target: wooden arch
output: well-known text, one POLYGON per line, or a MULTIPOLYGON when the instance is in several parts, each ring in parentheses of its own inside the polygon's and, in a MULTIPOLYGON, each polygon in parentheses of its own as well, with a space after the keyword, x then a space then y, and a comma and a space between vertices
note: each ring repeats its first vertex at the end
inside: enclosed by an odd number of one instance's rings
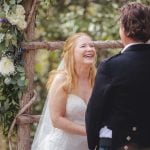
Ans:
MULTIPOLYGON (((20 110, 13 122, 12 126, 8 135, 9 141, 11 138, 11 132, 15 124, 17 124, 17 150, 30 150, 31 148, 30 132, 30 128, 31 124, 38 121, 40 117, 40 115, 31 115, 32 113, 31 109, 31 105, 35 98, 33 86, 34 82, 34 63, 35 51, 38 49, 46 48, 48 50, 52 51, 56 49, 62 49, 64 41, 50 42, 31 42, 34 41, 35 29, 35 14, 36 4, 37 0, 24 0, 23 3, 24 7, 26 11, 27 22, 28 26, 25 32, 27 38, 29 42, 25 43, 21 43, 21 46, 26 49, 25 53, 24 54, 24 59, 25 65, 24 63, 25 73, 26 77, 29 81, 26 89, 23 94, 22 98, 20 100, 20 110)), ((122 48, 123 46, 121 42, 119 41, 94 41, 94 43, 98 50, 108 48, 122 48)), ((11 150, 11 146, 10 144, 10 148, 11 150)))

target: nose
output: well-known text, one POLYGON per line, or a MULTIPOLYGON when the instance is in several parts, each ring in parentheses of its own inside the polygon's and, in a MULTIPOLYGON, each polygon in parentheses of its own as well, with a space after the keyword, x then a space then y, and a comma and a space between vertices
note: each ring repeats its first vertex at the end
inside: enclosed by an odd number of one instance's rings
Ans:
POLYGON ((87 47, 87 51, 93 51, 93 46, 92 48, 89 44, 87 47))
POLYGON ((87 52, 90 52, 95 53, 95 51, 96 51, 94 46, 92 45, 88 45, 87 48, 87 52))

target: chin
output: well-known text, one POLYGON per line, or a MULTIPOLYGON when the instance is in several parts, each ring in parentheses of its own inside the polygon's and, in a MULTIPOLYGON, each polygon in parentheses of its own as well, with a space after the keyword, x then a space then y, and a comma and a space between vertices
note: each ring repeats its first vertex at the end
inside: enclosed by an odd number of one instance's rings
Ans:
POLYGON ((90 65, 94 63, 94 61, 92 60, 87 60, 83 63, 87 64, 91 64, 90 65))

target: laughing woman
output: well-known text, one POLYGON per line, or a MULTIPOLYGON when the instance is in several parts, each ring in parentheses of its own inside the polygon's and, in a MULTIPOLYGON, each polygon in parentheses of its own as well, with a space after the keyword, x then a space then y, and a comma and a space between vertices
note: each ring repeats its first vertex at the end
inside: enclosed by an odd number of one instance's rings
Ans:
POLYGON ((62 60, 58 68, 55 72, 51 72, 50 76, 48 80, 48 94, 44 109, 43 110, 43 114, 40 120, 34 139, 32 146, 32 150, 88 150, 87 141, 85 126, 85 113, 88 101, 91 95, 92 90, 95 77, 96 70, 95 66, 96 58, 96 51, 93 43, 91 38, 87 34, 83 33, 76 33, 65 41, 62 60))

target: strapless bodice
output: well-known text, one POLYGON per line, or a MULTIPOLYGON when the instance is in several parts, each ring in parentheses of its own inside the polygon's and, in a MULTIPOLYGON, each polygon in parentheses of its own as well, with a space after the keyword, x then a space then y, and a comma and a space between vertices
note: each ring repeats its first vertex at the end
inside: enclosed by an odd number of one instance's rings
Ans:
POLYGON ((72 94, 69 94, 68 96, 66 108, 66 117, 70 120, 81 125, 85 125, 85 118, 86 104, 84 100, 80 97, 76 95, 72 94))
MULTIPOLYGON (((69 133, 57 128, 53 128, 53 129, 50 134, 47 134, 47 136, 43 138, 43 139, 36 150, 87 150, 88 148, 87 142, 87 138, 88 137, 75 134, 73 134, 69 133)), ((66 108, 66 118, 67 118, 73 122, 74 122, 81 125, 85 125, 85 118, 86 104, 83 99, 78 96, 73 94, 69 94, 67 99, 66 108)))

